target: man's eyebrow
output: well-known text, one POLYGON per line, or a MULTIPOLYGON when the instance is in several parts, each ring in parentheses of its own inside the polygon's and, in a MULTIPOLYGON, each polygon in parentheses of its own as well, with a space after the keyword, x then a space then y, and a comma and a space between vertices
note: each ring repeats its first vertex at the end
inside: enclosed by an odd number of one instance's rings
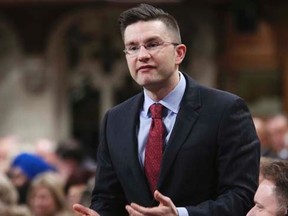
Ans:
POLYGON ((148 38, 144 41, 146 42, 155 41, 156 40, 160 40, 160 38, 156 36, 148 38))
MULTIPOLYGON (((147 43, 148 42, 161 40, 161 38, 157 36, 152 36, 154 37, 150 37, 144 40, 144 43, 147 43)), ((125 45, 132 45, 139 44, 139 43, 134 41, 130 41, 130 42, 125 43, 125 45)))
POLYGON ((132 41, 124 44, 125 46, 129 45, 133 45, 138 44, 132 41))
POLYGON ((262 208, 264 208, 264 206, 260 203, 254 200, 254 203, 261 207, 262 208))

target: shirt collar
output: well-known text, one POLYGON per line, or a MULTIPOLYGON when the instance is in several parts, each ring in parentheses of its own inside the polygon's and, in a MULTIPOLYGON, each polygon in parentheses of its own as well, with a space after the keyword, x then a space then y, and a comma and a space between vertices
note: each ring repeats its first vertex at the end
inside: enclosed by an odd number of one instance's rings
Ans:
MULTIPOLYGON (((180 80, 179 81, 175 88, 165 97, 161 100, 157 102, 158 103, 162 104, 164 106, 169 110, 177 114, 180 108, 180 103, 184 94, 186 86, 186 81, 182 73, 179 71, 180 80)), ((154 103, 157 103, 149 97, 145 89, 144 90, 144 100, 143 109, 144 113, 148 116, 149 107, 154 103)))

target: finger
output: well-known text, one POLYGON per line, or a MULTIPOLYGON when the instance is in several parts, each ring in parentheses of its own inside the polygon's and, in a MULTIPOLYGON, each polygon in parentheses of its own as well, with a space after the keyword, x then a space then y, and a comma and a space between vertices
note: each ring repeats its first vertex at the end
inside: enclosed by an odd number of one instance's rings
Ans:
POLYGON ((86 207, 80 204, 75 204, 72 206, 74 211, 83 215, 84 216, 100 216, 97 213, 89 208, 86 207))
POLYGON ((133 205, 126 205, 125 207, 130 216, 138 216, 143 215, 139 213, 141 212, 138 212, 135 208, 134 210, 133 205))
POLYGON ((161 204, 159 205, 170 206, 172 202, 170 198, 166 196, 165 196, 162 194, 157 190, 154 192, 154 196, 155 200, 156 200, 161 204))
POLYGON ((141 214, 138 215, 149 215, 157 210, 157 208, 155 207, 144 207, 135 203, 131 203, 130 207, 136 212, 141 214))
POLYGON ((143 212, 147 209, 146 208, 135 203, 131 203, 130 207, 131 207, 134 211, 143 212))
POLYGON ((74 204, 72 207, 74 211, 79 212, 77 213, 87 214, 88 212, 85 206, 83 206, 79 204, 74 204))
POLYGON ((133 208, 131 206, 127 205, 125 207, 126 211, 130 214, 128 215, 132 215, 133 211, 133 208))

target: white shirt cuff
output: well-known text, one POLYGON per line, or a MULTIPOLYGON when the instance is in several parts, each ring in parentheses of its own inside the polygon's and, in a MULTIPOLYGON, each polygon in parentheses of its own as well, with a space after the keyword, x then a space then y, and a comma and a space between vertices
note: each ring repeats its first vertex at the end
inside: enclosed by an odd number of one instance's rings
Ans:
POLYGON ((178 215, 181 216, 189 216, 187 209, 183 207, 179 207, 178 209, 177 207, 178 215))

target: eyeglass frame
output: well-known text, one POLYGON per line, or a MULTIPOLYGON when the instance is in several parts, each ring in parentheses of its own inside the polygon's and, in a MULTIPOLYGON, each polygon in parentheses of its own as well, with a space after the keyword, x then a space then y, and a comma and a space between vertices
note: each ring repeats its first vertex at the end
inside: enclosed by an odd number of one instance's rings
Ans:
POLYGON ((127 55, 134 56, 138 54, 140 50, 141 47, 143 46, 147 52, 151 53, 151 51, 156 51, 161 48, 165 46, 166 45, 171 45, 176 46, 180 45, 180 43, 164 41, 149 41, 143 44, 134 45, 134 44, 126 46, 124 50, 122 51, 127 55), (148 45, 153 45, 153 44, 157 46, 150 46, 148 45), (128 46, 130 46, 131 47, 130 51, 128 46), (136 48, 134 51, 132 48, 136 48))

